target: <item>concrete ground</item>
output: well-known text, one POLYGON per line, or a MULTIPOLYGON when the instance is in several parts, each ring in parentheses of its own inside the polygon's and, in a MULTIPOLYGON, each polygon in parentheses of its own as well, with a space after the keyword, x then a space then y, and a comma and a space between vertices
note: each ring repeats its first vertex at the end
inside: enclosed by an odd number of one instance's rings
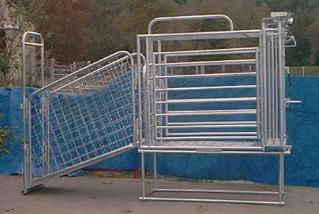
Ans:
MULTIPOLYGON (((18 176, 0 176, 0 213, 9 214, 77 214, 93 214, 134 213, 161 214, 176 213, 180 214, 197 213, 209 213, 228 214, 232 213, 241 214, 258 214, 262 213, 273 214, 277 213, 302 214, 319 214, 319 189, 303 187, 287 187, 288 195, 288 204, 283 207, 263 205, 223 204, 188 202, 142 202, 138 200, 141 190, 141 186, 140 179, 126 178, 104 178, 87 175, 73 178, 67 177, 59 178, 52 180, 47 183, 47 187, 31 194, 24 196, 20 194, 22 186, 22 177, 18 176)), ((218 182, 179 182, 171 180, 160 180, 160 184, 171 187, 192 186, 221 186, 227 184, 218 182)), ((246 183, 238 184, 228 184, 229 185, 238 186, 256 189, 264 188, 269 189, 274 187, 246 183)))

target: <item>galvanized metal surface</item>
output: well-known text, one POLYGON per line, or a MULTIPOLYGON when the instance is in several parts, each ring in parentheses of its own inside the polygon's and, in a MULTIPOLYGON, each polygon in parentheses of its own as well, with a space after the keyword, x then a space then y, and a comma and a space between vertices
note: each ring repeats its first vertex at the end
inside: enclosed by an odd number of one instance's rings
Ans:
MULTIPOLYGON (((285 81, 286 76, 285 61, 285 51, 286 43, 291 42, 292 37, 287 36, 288 26, 291 18, 285 13, 272 14, 272 18, 264 19, 261 29, 245 30, 236 30, 212 32, 160 33, 152 34, 152 27, 154 23, 170 21, 191 20, 203 20, 214 16, 167 17, 157 18, 150 22, 147 34, 137 36, 138 54, 142 53, 141 44, 145 46, 146 63, 145 68, 140 70, 141 82, 139 86, 145 90, 139 90, 144 98, 144 102, 139 102, 141 112, 145 114, 139 118, 143 121, 139 126, 139 149, 142 159, 142 200, 195 201, 264 204, 275 204, 280 205, 285 203, 284 180, 284 156, 290 153, 291 148, 287 145, 286 126, 286 107, 287 103, 285 81), (145 152, 154 154, 154 186, 151 193, 158 190, 179 192, 188 191, 192 192, 195 190, 173 190, 156 187, 157 166, 156 153, 238 154, 244 155, 255 154, 279 156, 278 188, 277 201, 256 201, 234 200, 154 197, 146 195, 145 182, 145 160, 144 156, 145 152), (216 48, 203 49, 200 44, 204 42, 218 44, 216 48), (227 80, 228 77, 234 78, 238 77, 245 81, 241 84, 227 80), (225 45, 214 42, 221 40, 229 42, 225 45), (185 50, 184 46, 179 44, 194 48, 185 50), (248 48, 246 42, 250 40, 248 48)), ((258 194, 262 192, 243 192, 251 194, 258 194)))

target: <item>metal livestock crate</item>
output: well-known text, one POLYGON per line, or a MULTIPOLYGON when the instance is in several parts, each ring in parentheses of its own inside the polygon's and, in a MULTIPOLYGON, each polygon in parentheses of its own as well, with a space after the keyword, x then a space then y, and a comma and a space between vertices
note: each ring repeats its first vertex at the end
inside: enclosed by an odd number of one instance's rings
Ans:
POLYGON ((234 23, 227 15, 211 15, 166 17, 156 18, 150 22, 147 34, 138 35, 137 40, 138 54, 144 53, 141 48, 145 47, 146 62, 143 68, 138 58, 139 76, 139 92, 142 99, 138 100, 139 106, 138 139, 142 162, 142 200, 195 201, 264 204, 285 204, 284 177, 284 156, 290 153, 292 147, 287 144, 286 123, 286 107, 288 103, 294 103, 286 97, 286 87, 285 48, 295 45, 294 36, 288 36, 288 27, 293 21, 287 13, 272 13, 270 18, 263 19, 261 29, 245 30, 234 30, 234 23), (156 184, 157 174, 157 153, 170 153, 247 155, 254 154, 279 156, 278 191, 255 191, 159 188, 156 184), (227 30, 215 31, 161 33, 153 33, 154 24, 166 22, 204 20, 221 19, 230 25, 227 30), (246 200, 208 199, 152 196, 158 192, 196 192, 211 193, 260 194, 276 196, 275 200, 246 200), (152 153, 154 166, 154 186, 150 194, 146 196, 145 171, 145 153, 152 153))

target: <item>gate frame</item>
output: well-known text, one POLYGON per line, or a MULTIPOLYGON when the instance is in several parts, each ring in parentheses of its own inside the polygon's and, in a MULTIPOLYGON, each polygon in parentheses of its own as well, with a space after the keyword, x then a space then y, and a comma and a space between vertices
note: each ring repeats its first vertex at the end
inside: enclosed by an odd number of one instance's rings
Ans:
MULTIPOLYGON (((141 153, 142 195, 139 199, 143 201, 151 200, 152 201, 177 201, 200 202, 235 203, 275 205, 285 205, 286 201, 286 193, 284 187, 284 161, 285 155, 291 154, 291 146, 286 144, 286 136, 282 136, 281 141, 281 149, 268 151, 264 145, 260 150, 221 150, 217 149, 203 150, 198 150, 195 148, 188 149, 162 148, 150 145, 152 131, 148 129, 149 133, 145 133, 145 139, 141 137, 138 151, 141 153), (179 154, 208 154, 212 155, 216 154, 235 155, 265 155, 278 156, 278 191, 250 191, 228 190, 186 189, 170 189, 157 187, 157 153, 170 154, 168 153, 179 154), (214 198, 216 199, 190 198, 164 197, 156 197, 151 195, 156 192, 211 193, 241 194, 260 195, 274 195, 278 197, 277 200, 233 200, 214 198), (153 154, 153 188, 147 196, 146 192, 145 153, 153 154)), ((137 53, 141 55, 141 40, 145 39, 146 44, 146 69, 140 70, 141 76, 145 76, 148 71, 147 67, 153 63, 149 56, 150 46, 150 42, 157 41, 158 47, 157 52, 161 52, 161 39, 177 38, 186 39, 195 38, 198 36, 209 38, 212 32, 175 33, 162 33, 152 34, 152 27, 154 23, 161 22, 188 20, 202 20, 206 18, 225 18, 231 20, 228 16, 224 15, 218 15, 214 17, 214 15, 202 16, 165 17, 156 18, 150 22, 148 29, 148 34, 142 34, 137 36, 137 53)), ((233 22, 231 21, 231 31, 222 31, 219 35, 215 32, 218 38, 222 38, 223 35, 231 37, 231 34, 242 33, 247 37, 257 37, 261 43, 265 39, 265 35, 261 32, 264 30, 255 30, 233 31, 233 22)), ((271 20, 278 19, 279 26, 279 30, 282 30, 281 19, 288 19, 289 25, 293 21, 289 18, 289 14, 285 12, 281 13, 271 13, 271 20)), ((281 98, 281 106, 285 109, 288 103, 300 103, 286 98, 285 92, 285 88, 281 88, 280 96, 281 98)), ((285 76, 285 64, 279 64, 281 76, 285 76)), ((281 129, 285 129, 285 115, 281 115, 281 129)), ((146 100, 149 96, 147 90, 144 94, 146 100)), ((149 129, 151 125, 148 121, 145 125, 149 129)), ((281 77, 281 80, 284 85, 285 79, 281 77)), ((141 88, 141 82, 145 80, 139 80, 139 85, 141 88)), ((145 113, 145 117, 152 117, 146 113, 145 113)), ((257 122, 261 119, 257 115, 257 122)), ((142 128, 142 124, 140 124, 140 133, 142 128)), ((140 108, 142 108, 142 103, 140 102, 140 108)), ((281 41, 283 45, 286 41, 281 41)), ((259 46, 256 51, 259 52, 259 46)), ((256 61, 258 58, 258 53, 256 57, 256 61)), ((140 64, 138 60, 138 69, 140 64)), ((256 93, 258 98, 259 92, 256 93)), ((279 36, 281 40, 283 38, 279 36)), ((256 64, 256 70, 258 69, 256 64)))
MULTIPOLYGON (((22 67, 23 91, 23 110, 24 132, 24 150, 23 189, 22 193, 27 194, 40 188, 44 187, 43 182, 50 178, 62 176, 74 171, 96 163, 102 160, 115 156, 119 154, 133 149, 137 147, 137 128, 136 126, 137 112, 135 108, 135 95, 137 94, 136 77, 136 64, 133 58, 138 54, 134 53, 130 53, 126 51, 118 51, 91 64, 80 69, 68 75, 45 86, 44 85, 44 40, 41 34, 36 32, 27 32, 23 35, 22 42, 22 53, 23 63, 22 67), (132 143, 120 148, 79 163, 54 172, 50 172, 47 170, 45 174, 40 177, 34 177, 32 173, 32 142, 31 135, 32 131, 31 116, 31 101, 34 96, 37 95, 41 96, 41 103, 47 103, 42 93, 47 90, 51 90, 56 91, 63 87, 59 84, 69 78, 79 74, 92 66, 99 65, 99 63, 115 58, 114 62, 128 60, 132 69, 131 73, 132 85, 132 122, 133 120, 132 129, 132 134, 133 138, 132 143), (26 50, 28 46, 41 48, 41 73, 42 87, 31 94, 27 96, 27 82, 26 84, 27 67, 26 50), (30 36, 40 39, 40 43, 28 42, 30 36), (118 60, 117 57, 121 57, 118 60)), ((48 135, 44 134, 41 142, 45 142, 43 146, 44 165, 49 163, 49 143, 48 135)), ((42 123, 41 125, 43 134, 48 130, 48 121, 43 114, 41 118, 42 123)), ((44 107, 48 105, 41 105, 41 111, 48 113, 48 108, 44 107)), ((142 58, 145 56, 141 55, 137 58, 142 58)), ((90 74, 95 72, 95 70, 88 74, 89 77, 90 74)), ((79 80, 77 79, 71 82, 73 83, 79 80)), ((108 67, 108 64, 102 67, 108 67)))

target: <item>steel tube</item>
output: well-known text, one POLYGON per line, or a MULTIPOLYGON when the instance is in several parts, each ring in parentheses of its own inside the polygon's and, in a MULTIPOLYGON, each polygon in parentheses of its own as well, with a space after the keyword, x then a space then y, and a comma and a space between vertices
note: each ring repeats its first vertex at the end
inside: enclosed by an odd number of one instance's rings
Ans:
POLYGON ((191 75, 174 75, 160 76, 156 76, 156 78, 164 78, 162 79, 169 78, 197 78, 214 77, 222 77, 235 76, 233 77, 240 76, 251 76, 256 75, 256 72, 240 72, 236 73, 221 73, 205 74, 195 75, 197 74, 191 75))
POLYGON ((159 92, 166 91, 189 91, 206 90, 216 90, 233 89, 255 89, 256 87, 256 85, 235 85, 231 86, 212 86, 194 87, 185 87, 171 88, 157 89, 155 90, 159 92))
POLYGON ((239 39, 258 38, 260 34, 260 30, 239 30, 237 31, 217 31, 203 32, 181 33, 173 33, 151 34, 140 34, 139 36, 143 38, 150 38, 151 40, 155 40, 170 41, 201 40, 228 39, 239 39))
POLYGON ((215 14, 211 15, 198 15, 184 16, 166 17, 159 17, 152 19, 148 26, 148 34, 151 34, 152 32, 152 28, 155 23, 162 22, 172 22, 177 21, 194 20, 198 20, 217 19, 223 19, 227 21, 229 23, 231 32, 233 29, 234 31, 234 26, 233 22, 229 16, 222 14, 215 14))
POLYGON ((246 47, 244 48, 230 48, 218 49, 198 50, 177 51, 168 51, 158 52, 154 52, 155 55, 164 55, 169 57, 176 56, 204 56, 221 55, 240 54, 253 54, 256 52, 256 48, 258 47, 246 47))
POLYGON ((226 102, 239 102, 252 101, 256 101, 256 97, 233 97, 231 98, 213 98, 189 99, 169 99, 166 101, 157 101, 154 103, 162 104, 166 103, 170 104, 187 103, 207 103, 226 102))
POLYGON ((154 66, 169 67, 184 67, 199 66, 197 65, 203 66, 207 66, 226 65, 238 65, 251 64, 255 64, 257 60, 253 59, 241 59, 239 60, 227 60, 209 61, 198 61, 184 62, 166 63, 159 63, 154 65, 154 66))
POLYGON ((155 114, 158 116, 167 116, 165 115, 172 116, 184 116, 203 115, 229 115, 248 114, 256 114, 256 109, 243 109, 239 110, 205 110, 187 111, 169 111, 166 113, 155 114))

